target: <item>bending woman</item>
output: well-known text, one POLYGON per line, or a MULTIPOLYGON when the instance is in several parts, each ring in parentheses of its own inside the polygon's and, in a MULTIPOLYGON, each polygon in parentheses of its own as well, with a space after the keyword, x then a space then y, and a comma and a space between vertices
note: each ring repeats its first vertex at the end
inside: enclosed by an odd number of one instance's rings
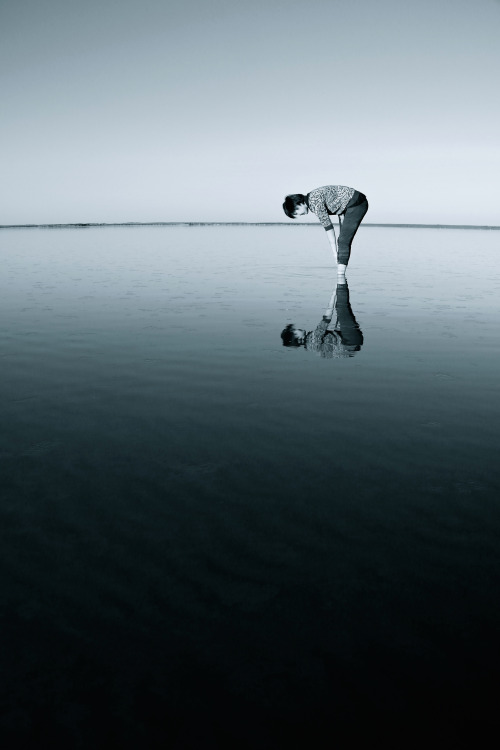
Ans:
POLYGON ((316 189, 307 194, 295 194, 287 195, 283 204, 283 210, 288 217, 293 219, 300 215, 304 215, 311 211, 316 215, 324 228, 338 266, 339 275, 344 275, 350 257, 352 241, 368 209, 368 202, 366 196, 353 188, 337 185, 328 185, 316 189), (338 252, 336 247, 335 236, 330 216, 335 214, 343 217, 338 243, 338 252))
POLYGON ((310 332, 297 328, 294 324, 290 324, 282 331, 281 336, 284 346, 293 347, 303 346, 308 350, 313 351, 323 358, 337 358, 352 357, 360 350, 363 343, 363 335, 353 314, 349 299, 349 290, 345 278, 333 290, 329 305, 316 329, 310 332))

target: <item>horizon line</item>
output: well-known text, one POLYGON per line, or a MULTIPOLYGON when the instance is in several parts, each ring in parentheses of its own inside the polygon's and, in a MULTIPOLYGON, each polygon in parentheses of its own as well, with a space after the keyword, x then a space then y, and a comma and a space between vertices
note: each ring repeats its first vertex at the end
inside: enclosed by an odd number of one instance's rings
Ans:
MULTIPOLYGON (((27 224, 20 224, 0 225, 0 229, 43 228, 78 228, 156 226, 287 226, 291 227, 304 226, 319 226, 317 222, 302 222, 295 224, 288 222, 227 222, 223 221, 217 222, 185 222, 178 221, 174 222, 89 222, 67 223, 27 224)), ((500 230, 500 226, 494 225, 471 225, 437 224, 395 223, 367 223, 361 225, 365 227, 411 228, 456 229, 500 230)))

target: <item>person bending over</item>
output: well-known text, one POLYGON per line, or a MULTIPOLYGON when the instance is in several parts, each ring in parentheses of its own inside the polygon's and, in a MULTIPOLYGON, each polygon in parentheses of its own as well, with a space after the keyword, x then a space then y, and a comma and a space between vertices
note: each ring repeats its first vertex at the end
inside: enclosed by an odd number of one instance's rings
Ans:
POLYGON ((283 210, 288 217, 293 219, 310 211, 314 213, 324 227, 338 266, 338 271, 340 275, 344 274, 350 257, 352 241, 368 209, 368 202, 366 196, 353 188, 339 185, 327 185, 313 190, 306 195, 302 194, 293 194, 287 195, 283 204, 283 210), (343 217, 337 249, 333 227, 330 216, 336 214, 343 217))
POLYGON ((363 344, 363 335, 353 313, 350 303, 347 281, 343 278, 337 281, 337 286, 333 291, 328 307, 325 312, 322 319, 314 331, 307 332, 303 329, 298 328, 293 324, 289 324, 281 333, 281 337, 284 347, 298 347, 303 346, 308 350, 314 352, 323 358, 340 358, 353 357, 361 348, 363 344))

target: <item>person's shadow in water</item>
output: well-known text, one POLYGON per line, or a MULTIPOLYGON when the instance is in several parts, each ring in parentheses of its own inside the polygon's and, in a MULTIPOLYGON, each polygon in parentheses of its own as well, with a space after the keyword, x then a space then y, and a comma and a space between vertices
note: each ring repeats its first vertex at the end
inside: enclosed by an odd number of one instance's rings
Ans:
POLYGON ((329 305, 326 310, 321 321, 313 331, 307 331, 298 327, 294 324, 288 324, 281 334, 283 345, 289 347, 298 347, 302 346, 309 351, 312 351, 324 358, 340 358, 351 357, 360 351, 363 341, 363 335, 354 316, 350 303, 348 283, 344 280, 337 284, 332 293, 329 305))

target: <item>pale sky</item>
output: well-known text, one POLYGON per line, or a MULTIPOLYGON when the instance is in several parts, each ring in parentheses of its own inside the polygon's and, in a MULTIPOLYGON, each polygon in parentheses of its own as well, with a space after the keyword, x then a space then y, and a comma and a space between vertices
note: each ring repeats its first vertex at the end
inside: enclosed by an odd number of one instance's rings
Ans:
POLYGON ((281 207, 285 193, 307 191, 325 184, 346 184, 367 193, 370 204, 367 222, 485 224, 500 225, 500 94, 500 0, 306 0, 253 0, 249 3, 229 0, 0 0, 0 78, 2 111, 0 121, 0 224, 68 222, 162 221, 287 221, 281 207))

